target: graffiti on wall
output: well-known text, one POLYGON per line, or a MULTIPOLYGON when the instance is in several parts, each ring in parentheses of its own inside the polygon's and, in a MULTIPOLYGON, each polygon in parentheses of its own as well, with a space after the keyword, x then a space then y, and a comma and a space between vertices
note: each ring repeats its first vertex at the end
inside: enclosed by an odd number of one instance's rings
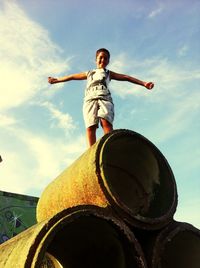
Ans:
POLYGON ((13 237, 28 228, 36 223, 36 208, 38 200, 38 198, 36 197, 10 193, 2 191, 0 191, 0 244, 13 237))

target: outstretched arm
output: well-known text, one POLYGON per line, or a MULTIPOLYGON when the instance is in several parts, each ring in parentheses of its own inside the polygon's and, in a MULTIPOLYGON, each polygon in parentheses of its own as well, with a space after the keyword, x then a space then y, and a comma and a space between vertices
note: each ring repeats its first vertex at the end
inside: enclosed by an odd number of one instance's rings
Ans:
POLYGON ((110 78, 114 80, 125 81, 126 81, 136 84, 143 86, 150 90, 151 89, 154 87, 154 83, 152 82, 148 82, 142 81, 138 79, 128 75, 116 73, 111 71, 110 74, 110 78))
POLYGON ((52 84, 58 83, 65 82, 72 80, 83 80, 87 79, 87 77, 86 73, 82 72, 84 73, 73 74, 58 78, 50 77, 48 77, 48 81, 51 85, 52 84))

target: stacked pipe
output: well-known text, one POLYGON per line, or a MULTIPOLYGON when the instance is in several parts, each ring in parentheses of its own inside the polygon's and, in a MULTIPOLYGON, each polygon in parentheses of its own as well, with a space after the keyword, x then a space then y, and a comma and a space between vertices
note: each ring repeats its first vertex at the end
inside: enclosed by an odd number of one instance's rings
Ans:
POLYGON ((94 268, 101 267, 118 268, 199 268, 200 258, 200 230, 187 223, 182 223, 174 221, 173 217, 177 207, 177 188, 173 173, 166 159, 156 146, 143 136, 130 130, 115 130, 102 138, 88 150, 49 185, 43 192, 37 207, 37 224, 9 241, 0 246, 1 253, 0 258, 0 267, 8 268, 12 267, 41 268, 47 267, 94 268), (20 250, 20 256, 15 255, 20 250))

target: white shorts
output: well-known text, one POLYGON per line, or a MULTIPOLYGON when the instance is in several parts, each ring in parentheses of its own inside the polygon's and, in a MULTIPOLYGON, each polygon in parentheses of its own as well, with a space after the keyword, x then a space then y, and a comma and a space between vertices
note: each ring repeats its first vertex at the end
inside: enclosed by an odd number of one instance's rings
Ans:
POLYGON ((83 108, 83 115, 86 127, 87 128, 91 126, 96 125, 98 126, 100 117, 101 118, 105 119, 111 124, 113 124, 114 116, 114 105, 111 101, 100 99, 91 99, 93 100, 88 100, 84 101, 83 108))

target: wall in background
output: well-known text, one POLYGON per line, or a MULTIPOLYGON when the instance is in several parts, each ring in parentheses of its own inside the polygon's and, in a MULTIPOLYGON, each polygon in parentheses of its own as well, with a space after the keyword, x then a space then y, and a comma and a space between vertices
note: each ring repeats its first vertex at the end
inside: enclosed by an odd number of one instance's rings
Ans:
POLYGON ((36 223, 36 209, 37 203, 39 198, 35 197, 17 194, 1 191, 0 192, 0 244, 13 237, 36 223))

